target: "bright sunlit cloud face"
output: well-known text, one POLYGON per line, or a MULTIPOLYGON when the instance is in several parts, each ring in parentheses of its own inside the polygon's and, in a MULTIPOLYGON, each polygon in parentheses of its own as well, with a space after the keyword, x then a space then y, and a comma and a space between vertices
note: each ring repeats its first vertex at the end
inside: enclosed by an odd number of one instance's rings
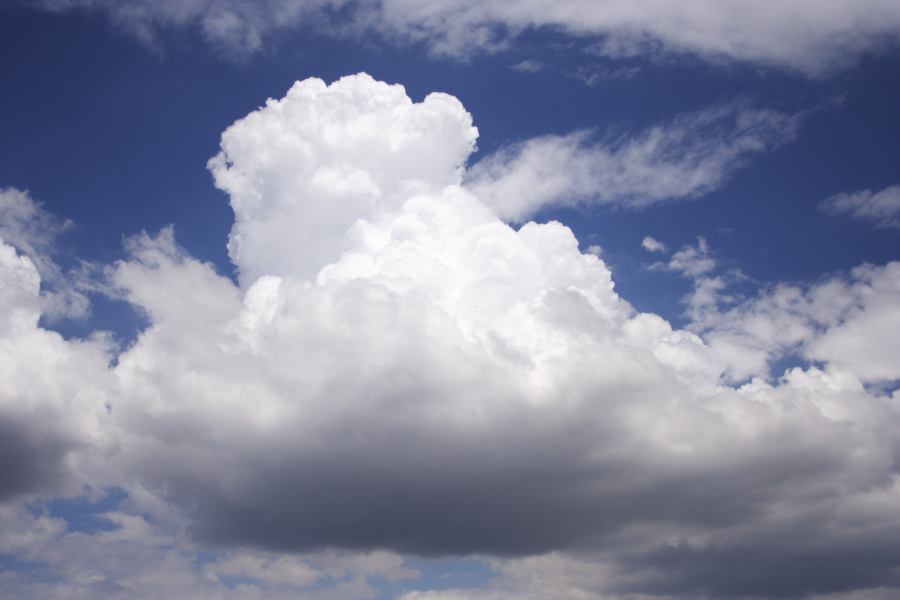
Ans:
MULTIPOLYGON (((868 147, 866 139, 892 129, 895 89, 886 83, 896 61, 866 62, 895 43, 897 10, 887 2, 751 5, 588 3, 233 2, 226 0, 167 3, 63 0, 5 12, 28 33, 30 19, 47 23, 53 38, 70 26, 102 31, 106 20, 80 21, 78 7, 100 12, 151 47, 151 53, 128 37, 98 40, 94 54, 36 53, 32 60, 62 61, 72 73, 7 68, 11 93, 0 99, 0 180, 0 252, 0 595, 16 598, 123 597, 487 600, 889 599, 900 589, 900 362, 900 263, 896 252, 894 146, 868 147), (25 129, 18 128, 20 89, 30 90, 25 129)), ((0 22, 0 47, 46 47, 0 22)))

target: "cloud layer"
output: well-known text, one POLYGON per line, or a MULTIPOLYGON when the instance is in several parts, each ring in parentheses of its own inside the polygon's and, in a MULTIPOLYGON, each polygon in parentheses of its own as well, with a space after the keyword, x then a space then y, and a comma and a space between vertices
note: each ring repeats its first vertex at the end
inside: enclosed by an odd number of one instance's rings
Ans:
MULTIPOLYGON (((517 202, 461 185, 477 133, 459 101, 438 93, 414 104, 402 89, 359 74, 328 85, 312 78, 226 129, 210 170, 236 210, 229 250, 241 277, 238 285, 178 247, 172 229, 129 239, 126 258, 107 268, 108 287, 146 314, 150 324, 114 364, 102 339, 69 342, 39 326, 39 276, 33 262, 8 245, 0 247, 2 294, 0 424, 22 435, 4 439, 4 455, 24 459, 0 468, 0 493, 7 499, 115 485, 129 492, 129 504, 110 517, 123 532, 142 531, 132 547, 165 564, 158 548, 212 547, 231 554, 207 568, 212 581, 245 577, 262 585, 312 586, 324 576, 315 558, 295 560, 277 553, 319 553, 333 549, 374 560, 353 563, 388 578, 412 576, 395 556, 492 555, 501 578, 490 588, 430 597, 516 597, 528 570, 575 583, 548 591, 535 582, 526 591, 534 597, 604 597, 633 594, 666 597, 785 597, 899 585, 898 396, 864 384, 897 378, 895 348, 900 265, 868 266, 819 287, 789 293, 815 333, 784 342, 763 328, 786 312, 779 292, 739 306, 728 316, 715 303, 695 332, 677 330, 657 315, 638 312, 615 291, 610 270, 595 253, 582 253, 572 232, 557 221, 510 227, 494 209, 517 202), (731 386, 729 373, 744 354, 761 360, 748 374, 760 373, 800 342, 815 365, 731 386)), ((705 242, 673 254, 669 266, 697 279, 712 277, 716 265, 705 242)), ((40 530, 33 514, 8 513, 24 530, 40 530)), ((59 549, 75 541, 40 521, 59 549)), ((16 555, 25 556, 40 543, 5 541, 16 555)), ((155 585, 148 574, 128 590, 155 585)), ((181 569, 187 560, 176 552, 170 558, 181 569)), ((110 535, 87 539, 101 548, 110 535)))
POLYGON ((205 39, 232 52, 242 53, 259 49, 278 31, 307 27, 341 34, 374 32, 392 39, 426 44, 433 52, 459 56, 474 52, 499 50, 523 31, 549 29, 595 42, 595 51, 609 58, 658 55, 664 53, 691 53, 709 61, 740 60, 818 75, 849 64, 865 53, 881 51, 895 45, 900 27, 900 7, 892 0, 789 0, 763 4, 750 0, 723 3, 712 0, 690 0, 686 2, 611 0, 547 0, 510 2, 463 0, 387 0, 365 1, 341 0, 270 0, 248 3, 237 0, 193 0, 178 2, 95 0, 41 0, 39 6, 53 10, 82 8, 105 11, 116 23, 151 43, 160 30, 176 27, 198 29, 205 39))

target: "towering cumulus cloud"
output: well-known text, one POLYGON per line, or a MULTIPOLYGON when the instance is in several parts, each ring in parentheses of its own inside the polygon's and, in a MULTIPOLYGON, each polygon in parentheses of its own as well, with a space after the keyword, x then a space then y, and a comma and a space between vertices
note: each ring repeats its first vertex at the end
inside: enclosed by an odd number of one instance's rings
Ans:
POLYGON ((268 100, 266 107, 233 124, 222 136, 222 150, 209 164, 218 186, 229 194, 236 219, 229 244, 230 254, 246 282, 265 274, 313 277, 320 267, 339 258, 341 252, 350 248, 346 233, 358 221, 394 213, 414 195, 440 192, 446 186, 460 183, 463 162, 474 149, 477 132, 468 113, 456 99, 445 94, 431 94, 421 103, 412 103, 401 86, 390 86, 362 76, 344 79, 329 87, 316 78, 296 83, 282 100, 268 100))
MULTIPOLYGON (((582 252, 570 229, 557 222, 510 227, 461 182, 478 133, 458 100, 439 93, 413 103, 402 88, 357 75, 332 83, 308 79, 228 128, 209 167, 236 212, 228 249, 241 277, 238 286, 178 247, 171 229, 130 239, 127 258, 109 268, 109 285, 146 313, 150 325, 100 378, 111 410, 78 411, 72 434, 31 424, 24 439, 0 437, 17 452, 48 457, 28 482, 5 478, 0 494, 39 490, 63 462, 68 448, 81 443, 93 478, 125 488, 144 517, 183 524, 193 541, 211 548, 256 547, 269 551, 378 550, 426 556, 471 555, 506 557, 492 589, 442 592, 429 598, 709 597, 783 597, 900 585, 900 517, 898 397, 875 387, 897 370, 866 370, 833 348, 845 337, 896 319, 896 266, 858 272, 860 302, 830 317, 802 321, 820 339, 809 351, 819 365, 789 370, 781 379, 729 384, 725 374, 742 351, 761 353, 752 318, 769 309, 764 298, 740 313, 742 330, 728 337, 727 353, 653 314, 641 314, 615 293, 610 271, 597 255, 582 252), (90 435, 116 440, 111 451, 90 435)), ((50 416, 69 409, 60 398, 92 398, 77 377, 90 371, 65 355, 93 356, 36 327, 37 274, 28 260, 2 247, 5 347, 41 344, 56 386, 29 400, 3 390, 3 427, 38 405, 50 416)), ((308 582, 319 576, 292 562, 239 556, 209 571, 308 582)), ((774 341, 759 360, 781 359, 774 341)), ((715 338, 714 322, 702 334, 715 338)))
POLYGON ((597 589, 654 593, 710 593, 715 597, 756 593, 762 581, 778 595, 898 583, 897 399, 868 392, 853 370, 824 363, 821 368, 795 369, 773 385, 757 379, 735 389, 720 380, 726 364, 695 335, 676 330, 656 315, 638 313, 614 292, 610 271, 597 256, 581 253, 571 231, 557 222, 510 228, 460 184, 463 165, 477 134, 460 102, 439 93, 413 104, 403 90, 358 74, 331 84, 309 79, 229 128, 210 167, 236 212, 229 249, 242 278, 240 288, 179 250, 169 231, 132 240, 129 255, 110 275, 129 300, 146 311, 152 323, 115 368, 121 396, 110 415, 123 441, 116 461, 136 484, 179 509, 195 539, 205 543, 253 545, 275 549, 382 548, 423 555, 480 554, 519 556, 562 550, 607 566, 597 589))

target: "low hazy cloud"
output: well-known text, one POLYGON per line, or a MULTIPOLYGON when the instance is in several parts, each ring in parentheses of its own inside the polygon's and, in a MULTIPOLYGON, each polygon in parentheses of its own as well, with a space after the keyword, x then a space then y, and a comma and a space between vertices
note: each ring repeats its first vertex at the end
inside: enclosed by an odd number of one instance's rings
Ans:
MULTIPOLYGON (((0 246, 0 366, 0 424, 19 435, 6 438, 0 473, 4 523, 0 552, 44 564, 56 580, 3 573, 8 589, 99 595, 190 595, 194 597, 366 597, 374 580, 411 581, 418 575, 402 556, 485 556, 497 578, 478 588, 411 593, 408 598, 793 597, 899 586, 898 396, 871 384, 900 376, 894 363, 900 265, 868 266, 807 289, 779 288, 745 304, 722 306, 714 293, 694 331, 675 329, 658 315, 638 312, 615 291, 612 275, 597 251, 582 254, 571 230, 557 222, 508 225, 494 209, 518 202, 461 185, 477 133, 460 101, 441 93, 413 103, 402 89, 359 74, 330 84, 308 79, 228 128, 209 167, 236 212, 228 249, 241 277, 238 285, 178 247, 172 228, 130 238, 125 258, 106 268, 107 286, 145 314, 150 324, 116 361, 102 341, 67 340, 39 326, 40 276, 34 262, 11 245, 0 246), (106 516, 109 531, 78 534, 39 510, 22 510, 22 500, 112 486, 123 488, 129 498, 106 516), (755 376, 798 344, 815 363, 774 377, 755 376), (782 340, 781 320, 798 312, 813 331, 807 342, 782 340), (737 365, 750 375, 742 385, 731 385, 737 365), (218 550, 213 558, 191 554, 197 548, 218 550)), ((699 281, 717 276, 718 264, 706 241, 672 253, 666 267, 699 281)), ((757 124, 791 117, 727 108, 713 116, 757 124)), ((761 143, 730 133, 723 147, 758 148, 761 143)), ((638 149, 670 132, 639 135, 638 149)))

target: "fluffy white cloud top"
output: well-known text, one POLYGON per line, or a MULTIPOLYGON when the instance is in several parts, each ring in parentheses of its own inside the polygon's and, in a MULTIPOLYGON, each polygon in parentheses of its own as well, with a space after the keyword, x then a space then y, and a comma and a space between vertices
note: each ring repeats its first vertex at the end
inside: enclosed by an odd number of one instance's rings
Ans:
MULTIPOLYGON (((511 227, 463 181, 463 166, 476 141, 471 118, 456 99, 437 93, 416 104, 402 90, 359 74, 330 84, 309 79, 227 129, 210 168, 236 211, 228 249, 241 274, 239 286, 177 247, 172 229, 130 239, 127 257, 108 268, 109 286, 148 316, 149 325, 111 368, 100 343, 68 341, 37 326, 39 278, 32 262, 5 245, 1 254, 5 325, 0 417, 26 436, 10 456, 41 457, 52 469, 24 460, 1 472, 7 497, 49 491, 66 477, 96 485, 117 485, 130 493, 124 513, 164 529, 174 562, 190 547, 217 548, 228 554, 203 571, 209 582, 248 577, 261 585, 313 587, 329 572, 320 558, 294 558, 333 547, 359 553, 353 572, 390 579, 414 576, 396 554, 515 557, 494 563, 501 577, 492 587, 433 597, 606 597, 633 594, 666 597, 783 597, 899 585, 900 541, 897 468, 900 433, 897 397, 863 384, 897 376, 888 354, 896 345, 886 334, 897 320, 897 264, 861 268, 837 285, 806 351, 820 363, 735 387, 727 383, 735 352, 722 352, 716 336, 730 333, 728 318, 695 333, 677 330, 657 315, 638 312, 615 292, 610 271, 596 252, 582 253, 572 231, 556 221, 511 227), (527 570, 547 575, 527 584, 527 570)), ((671 257, 670 267, 697 279, 712 277, 716 266, 704 241, 671 257)), ((778 314, 761 300, 740 310, 778 314)), ((163 585, 146 574, 132 589, 163 585)), ((802 294, 814 305, 818 288, 802 294)), ((111 571, 98 577, 122 582, 111 571)))
POLYGON ((106 11, 117 24, 151 42, 162 28, 183 27, 198 28, 206 40, 239 54, 259 49, 274 32, 305 26, 338 34, 375 32, 387 37, 425 43, 435 53, 455 55, 506 48, 518 34, 528 30, 551 29, 572 36, 597 41, 596 52, 611 58, 668 53, 691 53, 712 62, 737 59, 817 75, 851 63, 864 53, 881 51, 895 44, 900 30, 900 8, 894 0, 783 0, 778 2, 695 0, 672 2, 665 0, 432 0, 266 0, 250 3, 239 0, 184 0, 179 2, 96 0, 40 0, 36 5, 53 10, 82 8, 106 11))
POLYGON ((235 218, 228 249, 244 280, 251 282, 261 275, 296 275, 309 278, 351 246, 345 234, 358 221, 397 210, 412 196, 439 191, 448 185, 460 183, 464 161, 474 149, 477 135, 471 117, 455 97, 439 93, 431 94, 421 103, 412 103, 401 86, 377 82, 366 76, 343 79, 330 86, 315 78, 296 83, 281 100, 268 100, 265 108, 237 121, 222 135, 221 152, 208 163, 218 187, 229 194, 235 218))

